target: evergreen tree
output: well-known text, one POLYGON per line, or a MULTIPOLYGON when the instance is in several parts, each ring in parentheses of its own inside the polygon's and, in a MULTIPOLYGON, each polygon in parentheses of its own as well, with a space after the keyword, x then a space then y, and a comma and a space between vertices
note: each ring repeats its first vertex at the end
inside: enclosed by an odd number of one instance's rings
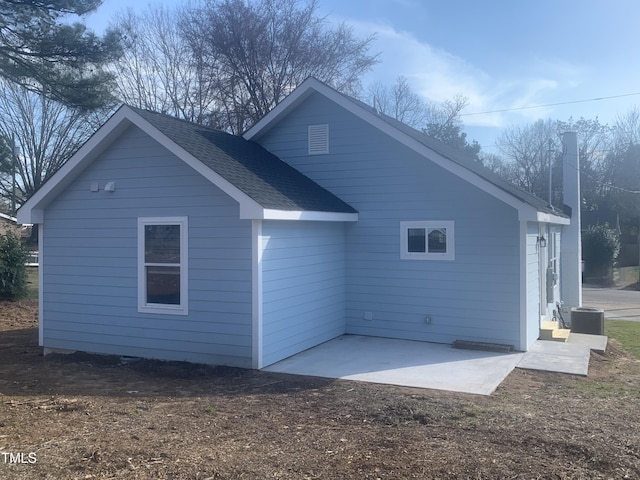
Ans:
POLYGON ((44 91, 45 95, 69 106, 91 109, 103 106, 110 98, 112 76, 101 69, 102 65, 121 55, 120 40, 118 32, 110 30, 101 39, 79 22, 69 23, 69 16, 81 16, 95 10, 103 0, 0 0, 0 76, 31 90, 44 91))

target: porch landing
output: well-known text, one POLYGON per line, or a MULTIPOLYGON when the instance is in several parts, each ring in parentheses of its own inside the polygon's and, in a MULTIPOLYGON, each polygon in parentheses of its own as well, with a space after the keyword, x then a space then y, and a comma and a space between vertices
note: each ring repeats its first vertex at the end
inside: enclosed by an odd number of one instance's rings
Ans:
POLYGON ((449 345, 353 335, 344 335, 264 368, 265 371, 369 382, 411 387, 435 389, 485 395, 490 395, 515 367, 583 375, 587 374, 591 348, 604 350, 606 346, 606 337, 572 334, 567 343, 538 340, 528 352, 500 353, 456 349, 449 345))

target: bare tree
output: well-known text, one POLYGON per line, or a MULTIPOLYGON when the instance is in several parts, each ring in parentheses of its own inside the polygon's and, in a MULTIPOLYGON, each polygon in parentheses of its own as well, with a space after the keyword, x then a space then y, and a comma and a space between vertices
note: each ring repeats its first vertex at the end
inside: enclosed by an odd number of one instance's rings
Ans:
POLYGON ((406 77, 400 76, 391 87, 378 82, 369 87, 365 100, 372 104, 375 109, 431 136, 462 151, 476 160, 480 161, 479 155, 481 148, 477 141, 468 142, 467 135, 463 130, 463 124, 461 118, 461 113, 468 103, 468 99, 459 93, 453 99, 445 101, 440 104, 427 102, 412 90, 406 77))
POLYGON ((497 144, 502 156, 484 160, 485 164, 497 173, 518 186, 547 200, 549 192, 549 163, 551 159, 552 177, 552 201, 557 207, 562 205, 561 181, 563 172, 561 134, 567 131, 575 131, 578 137, 583 208, 592 211, 605 205, 615 168, 610 154, 613 140, 611 127, 601 124, 597 118, 593 120, 581 118, 577 121, 571 118, 567 121, 539 120, 530 125, 516 126, 504 130, 498 139, 497 144))
POLYGON ((579 144, 579 155, 581 179, 581 189, 583 200, 583 208, 587 210, 596 210, 603 207, 609 194, 610 186, 614 180, 615 167, 611 153, 614 146, 614 129, 605 124, 601 124, 598 119, 589 119, 581 118, 577 121, 571 118, 566 122, 558 121, 556 127, 558 134, 568 131, 576 131, 579 144))
POLYGON ((618 116, 614 124, 615 145, 620 150, 625 150, 631 145, 640 145, 640 108, 637 106, 632 106, 625 114, 618 116))
POLYGON ((377 62, 377 56, 368 53, 374 37, 357 38, 345 23, 332 28, 325 18, 316 16, 317 0, 311 0, 302 6, 298 0, 203 0, 199 7, 183 11, 181 26, 195 58, 202 58, 206 64, 219 104, 214 117, 221 127, 240 134, 265 115, 308 77, 313 76, 346 94, 356 94, 360 88, 359 78, 377 62))
POLYGON ((144 12, 138 15, 130 9, 117 15, 112 26, 123 33, 124 55, 111 66, 117 77, 116 96, 125 103, 137 107, 168 114, 198 123, 204 123, 208 112, 214 107, 215 98, 211 90, 213 85, 204 71, 202 60, 191 49, 178 28, 180 10, 169 10, 162 6, 151 6, 144 12))
POLYGON ((408 81, 406 77, 400 76, 397 79, 395 84, 389 87, 378 81, 369 87, 367 95, 368 102, 372 104, 375 109, 404 123, 417 129, 425 127, 426 124, 430 117, 430 109, 428 104, 419 95, 412 91, 408 81))
POLYGON ((530 125, 520 126, 514 126, 503 131, 497 141, 498 148, 505 162, 500 170, 507 180, 529 192, 537 195, 541 198, 547 198, 548 194, 549 158, 549 151, 551 147, 554 158, 559 150, 559 140, 556 128, 556 122, 549 120, 539 120, 530 125))
POLYGON ((105 113, 89 113, 83 110, 70 108, 43 95, 28 91, 19 86, 3 80, 0 84, 0 135, 12 151, 9 161, 5 161, 3 170, 0 174, 0 197, 7 199, 8 203, 20 205, 63 165, 106 117, 105 113), (15 191, 13 179, 14 171, 16 176, 15 191))
POLYGON ((477 161, 481 162, 480 154, 481 146, 476 140, 469 142, 467 139, 467 134, 463 130, 463 123, 461 117, 462 112, 468 104, 468 98, 461 94, 457 94, 453 99, 445 101, 438 105, 434 104, 429 105, 428 120, 424 132, 445 143, 453 146, 464 152, 477 161))
POLYGON ((462 122, 461 115, 463 111, 468 105, 469 102, 467 97, 460 93, 457 93, 453 99, 443 101, 441 104, 429 104, 428 115, 428 123, 430 124, 446 126, 446 127, 456 125, 461 126, 462 122))
POLYGON ((612 139, 605 163, 607 176, 604 183, 603 206, 615 210, 620 216, 623 229, 631 227, 634 233, 634 237, 638 238, 638 219, 640 215, 640 109, 635 105, 625 114, 618 117, 612 129, 612 139))

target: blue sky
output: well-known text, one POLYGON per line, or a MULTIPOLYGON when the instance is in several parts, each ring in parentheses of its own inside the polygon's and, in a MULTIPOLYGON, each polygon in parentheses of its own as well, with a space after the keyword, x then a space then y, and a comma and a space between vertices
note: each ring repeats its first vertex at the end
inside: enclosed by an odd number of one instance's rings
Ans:
MULTIPOLYGON (((378 81, 391 85, 400 74, 408 79, 414 91, 430 101, 441 102, 461 93, 470 100, 463 119, 468 136, 478 140, 488 152, 502 129, 515 125, 531 123, 538 119, 599 118, 602 123, 613 123, 617 117, 640 103, 640 62, 638 56, 640 41, 640 2, 633 0, 320 0, 318 13, 335 22, 345 21, 360 35, 378 34, 372 50, 381 52, 381 62, 364 79, 364 85, 378 81), (519 108, 566 102, 580 102, 539 108, 519 108), (517 109, 505 112, 476 115, 472 113, 517 109), (602 98, 596 101, 581 101, 602 98)), ((130 0, 105 0, 99 10, 88 18, 88 25, 100 32, 116 11, 133 4, 130 0)), ((145 8, 150 2, 136 2, 134 8, 145 8)), ((181 0, 157 0, 168 5, 181 0)))

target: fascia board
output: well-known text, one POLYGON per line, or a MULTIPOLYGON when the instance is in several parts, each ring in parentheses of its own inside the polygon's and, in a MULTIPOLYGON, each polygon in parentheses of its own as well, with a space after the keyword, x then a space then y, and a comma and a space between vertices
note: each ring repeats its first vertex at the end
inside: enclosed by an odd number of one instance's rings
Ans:
POLYGON ((568 225, 572 222, 570 219, 562 216, 556 215, 549 213, 539 211, 533 207, 527 205, 525 206, 529 208, 522 208, 519 212, 519 217, 518 217, 520 221, 529 222, 546 223, 560 225, 568 225))
POLYGON ((538 211, 537 214, 537 221, 542 223, 546 223, 562 225, 570 225, 571 221, 570 218, 562 217, 560 216, 538 211))
POLYGON ((264 209, 264 214, 263 219, 268 220, 283 220, 306 221, 315 221, 354 222, 358 221, 358 213, 352 213, 331 212, 309 211, 287 211, 271 209, 264 209))

